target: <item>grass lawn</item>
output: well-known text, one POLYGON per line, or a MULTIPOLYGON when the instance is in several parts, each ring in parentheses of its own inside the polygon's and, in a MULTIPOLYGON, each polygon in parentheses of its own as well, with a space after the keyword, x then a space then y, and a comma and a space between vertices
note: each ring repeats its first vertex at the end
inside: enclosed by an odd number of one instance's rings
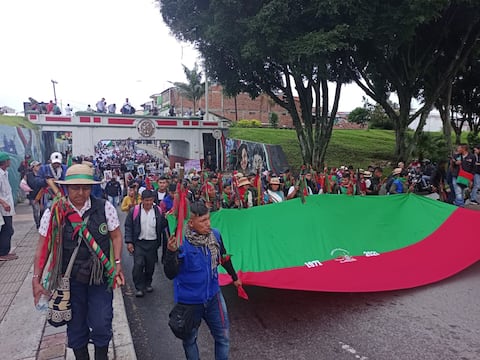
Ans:
POLYGON ((33 124, 23 116, 12 116, 0 115, 0 125, 4 125, 11 126, 27 128, 33 129, 37 129, 37 125, 33 124))
MULTIPOLYGON (((326 162, 329 167, 337 167, 341 165, 352 165, 355 167, 365 167, 371 164, 383 164, 392 160, 395 142, 395 136, 393 131, 381 130, 334 130, 327 152, 326 162)), ((228 137, 250 141, 281 145, 286 155, 288 162, 294 169, 298 169, 302 165, 302 160, 295 130, 274 129, 260 128, 230 128, 228 137)))

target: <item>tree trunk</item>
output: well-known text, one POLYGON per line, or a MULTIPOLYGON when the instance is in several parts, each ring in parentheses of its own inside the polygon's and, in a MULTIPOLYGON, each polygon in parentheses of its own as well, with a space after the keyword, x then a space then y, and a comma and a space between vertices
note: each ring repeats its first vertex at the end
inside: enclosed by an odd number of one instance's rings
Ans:
MULTIPOLYGON (((341 91, 342 81, 337 81, 332 109, 328 115, 328 105, 329 101, 328 90, 328 84, 326 80, 322 82, 322 108, 321 106, 322 113, 321 117, 317 121, 321 120, 321 124, 316 124, 315 143, 314 151, 312 161, 312 165, 317 171, 321 171, 324 167, 326 154, 333 130, 333 127, 338 109, 341 91)), ((320 96, 316 96, 317 104, 320 104, 320 96)))
MULTIPOLYGON (((426 108, 421 114, 420 118, 419 123, 416 130, 415 131, 413 138, 408 147, 407 154, 407 159, 408 159, 412 156, 413 152, 419 141, 419 136, 423 133, 423 129, 426 123, 426 121, 431 110, 431 106, 430 108, 426 108)), ((421 156, 420 159, 422 158, 421 156)))
POLYGON ((400 162, 401 161, 405 162, 407 158, 406 132, 406 127, 402 126, 400 125, 402 124, 396 124, 395 129, 395 147, 394 158, 396 163, 400 162))
POLYGON ((446 88, 444 95, 437 102, 437 107, 439 111, 442 123, 442 130, 447 149, 448 149, 449 153, 453 147, 452 140, 451 112, 451 103, 452 87, 452 83, 449 83, 446 88))

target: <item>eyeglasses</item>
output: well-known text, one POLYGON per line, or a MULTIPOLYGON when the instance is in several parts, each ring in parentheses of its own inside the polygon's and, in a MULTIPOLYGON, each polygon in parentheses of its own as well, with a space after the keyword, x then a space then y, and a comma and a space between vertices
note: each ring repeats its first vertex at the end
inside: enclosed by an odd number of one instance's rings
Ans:
POLYGON ((82 190, 83 192, 90 191, 91 189, 91 185, 69 185, 68 188, 69 191, 78 191, 82 190))

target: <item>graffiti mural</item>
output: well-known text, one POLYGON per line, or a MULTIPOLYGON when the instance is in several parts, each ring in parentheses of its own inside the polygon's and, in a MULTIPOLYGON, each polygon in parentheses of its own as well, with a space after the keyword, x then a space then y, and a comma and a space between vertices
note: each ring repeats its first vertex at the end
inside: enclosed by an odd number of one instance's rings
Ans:
POLYGON ((236 170, 245 174, 256 173, 258 168, 262 172, 266 170, 272 171, 278 174, 280 173, 289 167, 284 153, 281 146, 247 141, 228 138, 230 139, 226 139, 225 146, 227 158, 228 170, 236 170))
POLYGON ((0 150, 9 154, 11 159, 10 166, 8 171, 9 175, 9 179, 15 201, 17 201, 20 181, 21 181, 20 174, 17 169, 19 168, 21 162, 25 159, 25 155, 30 155, 32 160, 33 159, 43 162, 41 148, 40 135, 39 131, 36 131, 29 128, 19 127, 4 125, 0 125, 0 131, 2 135, 0 138, 0 150))

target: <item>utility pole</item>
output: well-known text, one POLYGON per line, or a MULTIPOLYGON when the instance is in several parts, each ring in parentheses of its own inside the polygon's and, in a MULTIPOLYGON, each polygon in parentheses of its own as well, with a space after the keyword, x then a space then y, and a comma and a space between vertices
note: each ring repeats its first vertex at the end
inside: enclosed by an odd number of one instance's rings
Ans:
POLYGON ((208 121, 208 77, 206 65, 205 63, 205 116, 203 120, 206 121, 208 121))
POLYGON ((51 80, 53 87, 54 97, 54 101, 55 105, 57 103, 56 90, 55 85, 59 83, 58 82, 54 80, 51 80))

